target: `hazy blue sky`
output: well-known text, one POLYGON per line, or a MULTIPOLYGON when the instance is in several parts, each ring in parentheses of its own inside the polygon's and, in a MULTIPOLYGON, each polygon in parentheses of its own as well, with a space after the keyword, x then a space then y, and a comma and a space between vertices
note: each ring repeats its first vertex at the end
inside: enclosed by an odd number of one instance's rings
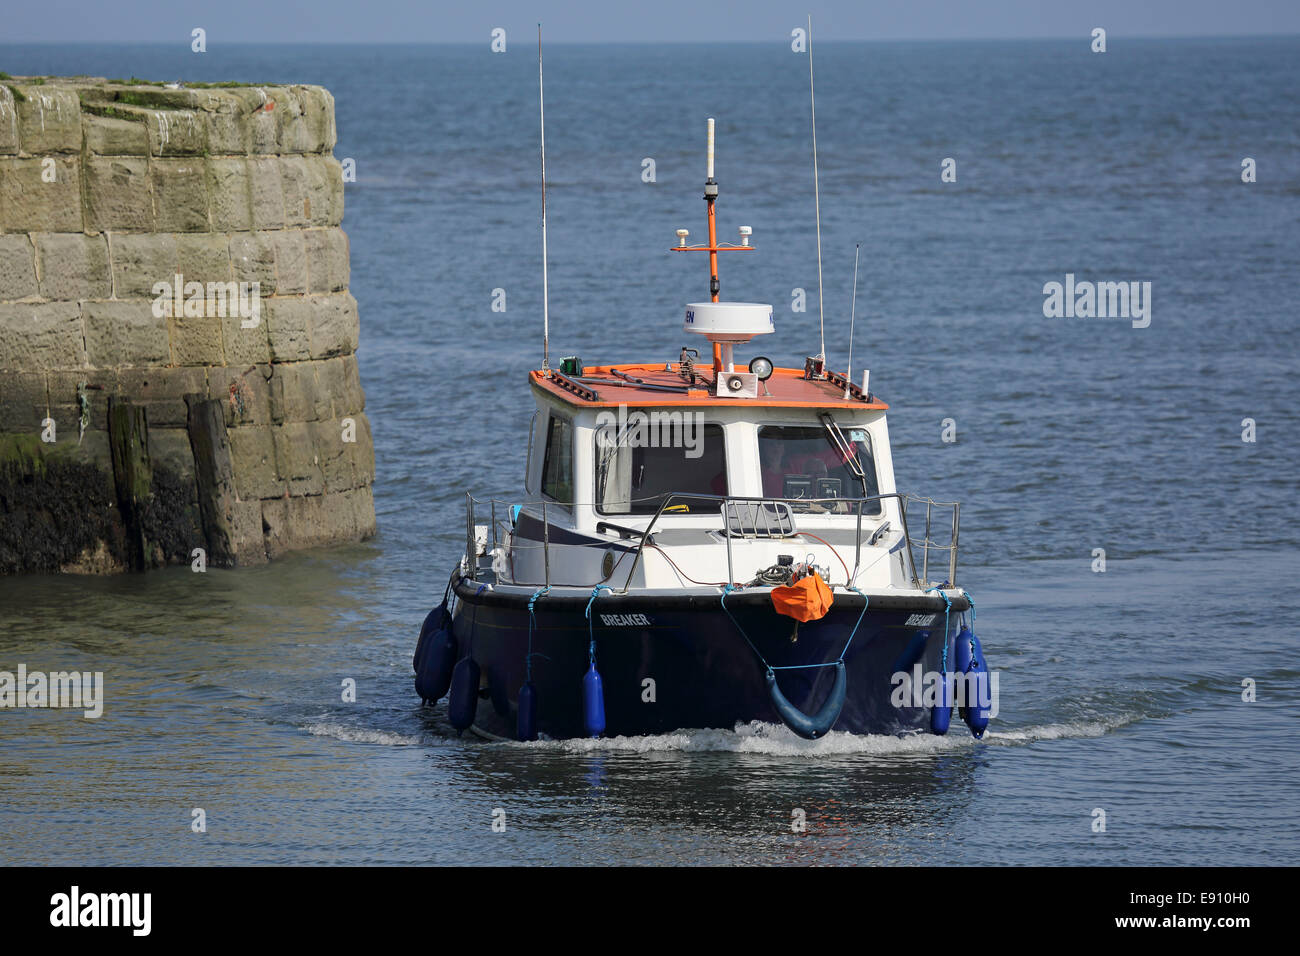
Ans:
POLYGON ((83 0, 10 0, 0 21, 0 42, 188 42, 193 27, 204 27, 210 42, 487 42, 492 27, 505 27, 511 40, 527 40, 540 19, 549 42, 636 41, 763 41, 786 36, 811 11, 815 37, 823 40, 1077 37, 1100 25, 1112 36, 1246 35, 1300 33, 1300 0, 911 0, 800 0, 792 3, 779 0, 646 0, 632 3, 615 0, 569 0, 565 2, 498 0, 420 3, 415 0, 83 0))

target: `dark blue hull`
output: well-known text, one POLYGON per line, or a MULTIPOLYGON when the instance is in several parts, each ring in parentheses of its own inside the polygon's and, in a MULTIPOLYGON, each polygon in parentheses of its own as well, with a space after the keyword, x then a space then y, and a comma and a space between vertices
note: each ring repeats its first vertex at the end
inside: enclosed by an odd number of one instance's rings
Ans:
MULTIPOLYGON (((729 728, 748 721, 781 722, 766 684, 766 669, 714 595, 614 595, 602 591, 592 609, 596 664, 603 681, 606 736, 657 734, 684 728, 729 728)), ((944 601, 936 595, 873 598, 845 656, 847 691, 844 706, 832 729, 860 734, 893 734, 928 728, 928 707, 895 706, 892 675, 909 644, 922 629, 931 633, 920 661, 925 671, 938 671, 944 631, 944 601)), ((478 588, 472 581, 457 580, 453 630, 461 658, 469 653, 481 668, 481 694, 473 724, 500 737, 516 738, 517 703, 529 648, 528 596, 478 588)), ((532 679, 538 702, 537 731, 551 738, 585 737, 581 686, 588 667, 589 633, 584 611, 589 596, 547 594, 538 601, 532 639, 532 679)), ((835 662, 863 612, 859 595, 837 593, 831 611, 821 620, 799 624, 773 610, 768 592, 739 592, 727 596, 727 608, 765 659, 774 666, 835 662)), ((791 704, 810 715, 821 707, 834 682, 834 667, 777 672, 779 688, 791 704)), ((950 621, 954 635, 963 601, 954 601, 950 621)))

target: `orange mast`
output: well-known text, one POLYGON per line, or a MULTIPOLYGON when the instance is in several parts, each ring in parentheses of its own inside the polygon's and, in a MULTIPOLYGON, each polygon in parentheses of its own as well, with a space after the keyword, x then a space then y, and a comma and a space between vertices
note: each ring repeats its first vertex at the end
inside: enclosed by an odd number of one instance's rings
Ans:
MULTIPOLYGON (((741 227, 742 245, 719 246, 717 242, 715 204, 718 194, 718 185, 714 177, 715 120, 711 117, 707 121, 707 174, 704 198, 707 204, 708 246, 687 246, 686 241, 689 231, 682 229, 677 230, 679 242, 672 251, 709 251, 711 300, 718 303, 720 287, 717 253, 723 251, 754 251, 748 244, 749 227, 741 227)), ((716 374, 722 371, 722 353, 720 344, 713 343, 713 369, 716 374)))

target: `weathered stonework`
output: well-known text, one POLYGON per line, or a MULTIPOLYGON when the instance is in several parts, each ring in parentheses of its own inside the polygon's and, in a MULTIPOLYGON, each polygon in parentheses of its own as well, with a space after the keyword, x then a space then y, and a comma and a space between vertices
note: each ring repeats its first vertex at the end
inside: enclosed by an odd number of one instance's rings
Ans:
POLYGON ((87 79, 45 78, 0 81, 0 573, 115 570, 191 562, 194 548, 203 548, 213 564, 254 564, 291 550, 369 537, 374 532, 373 447, 356 361, 359 333, 358 306, 350 292, 341 167, 331 154, 336 139, 332 96, 320 87, 167 88, 87 79), (251 315, 235 311, 238 283, 259 283, 260 303, 251 315), (183 276, 181 307, 155 287, 183 276), (193 281, 215 291, 201 303, 185 288, 193 281))

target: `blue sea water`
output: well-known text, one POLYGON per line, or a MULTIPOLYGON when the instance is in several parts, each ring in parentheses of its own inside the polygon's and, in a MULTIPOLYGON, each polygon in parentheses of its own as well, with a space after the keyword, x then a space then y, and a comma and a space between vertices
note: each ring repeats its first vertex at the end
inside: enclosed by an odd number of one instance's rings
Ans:
MULTIPOLYGON (((1300 849, 1300 670, 1290 596, 1300 567, 1296 290, 1300 256, 1300 38, 1134 41, 1112 35, 1107 54, 1091 54, 1087 41, 820 44, 816 50, 827 352, 834 367, 846 365, 854 243, 862 243, 854 363, 888 403, 900 489, 963 502, 961 581, 975 597, 988 661, 1001 675, 1001 711, 987 740, 832 736, 812 744, 765 725, 628 740, 499 745, 455 737, 439 710, 420 712, 408 666, 417 629, 463 547, 463 493, 519 495, 530 402, 523 374, 540 361, 541 270, 535 56, 527 42, 494 56, 485 46, 214 46, 200 57, 183 46, 0 46, 0 71, 326 85, 336 97, 339 157, 357 162, 344 215, 362 324, 360 362, 376 449, 377 538, 252 569, 123 577, 0 579, 0 668, 104 670, 110 699, 99 721, 53 710, 0 713, 0 863, 776 863, 1243 864, 1292 861, 1300 849), (1151 323, 1043 316, 1043 284, 1077 279, 1151 282, 1151 323), (1257 161, 1258 182, 1240 181, 1244 157, 1257 161), (343 679, 357 680, 357 703, 340 701, 343 679), (206 810, 207 833, 191 832, 192 809, 206 810), (939 180, 946 157, 956 159, 957 182, 939 180), (495 288, 506 289, 507 312, 490 311, 495 288), (807 833, 790 831, 795 808, 807 814, 807 833), (957 443, 941 441, 943 419, 956 422, 957 443), (1257 442, 1242 442, 1244 418, 1256 421, 1257 442), (1106 549, 1106 572, 1092 571, 1095 548, 1106 549)), ((678 226, 703 236, 704 119, 716 116, 720 234, 751 224, 757 254, 722 258, 722 297, 776 303, 777 332, 764 351, 795 366, 819 347, 806 58, 773 45, 549 45, 546 52, 552 355, 580 354, 588 363, 676 358, 682 304, 708 294, 703 260, 666 254, 678 226), (794 288, 807 289, 809 311, 790 311, 794 288)))

